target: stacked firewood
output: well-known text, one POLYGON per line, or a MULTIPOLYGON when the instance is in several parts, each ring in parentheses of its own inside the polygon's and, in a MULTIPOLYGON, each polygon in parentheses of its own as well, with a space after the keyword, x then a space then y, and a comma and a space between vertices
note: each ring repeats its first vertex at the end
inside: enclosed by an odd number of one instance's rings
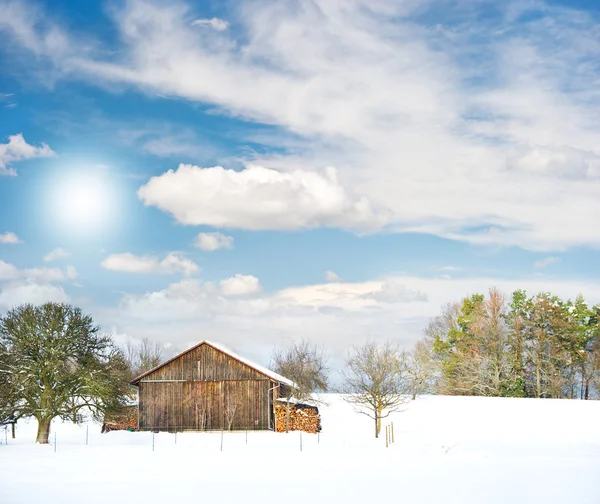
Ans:
POLYGON ((113 412, 106 415, 103 423, 101 432, 103 433, 118 430, 136 431, 138 428, 138 411, 137 406, 127 406, 122 408, 117 412, 113 412))
MULTIPOLYGON (((290 405, 289 426, 289 431, 301 431, 315 434, 321 430, 320 416, 316 407, 304 405, 290 405)), ((286 432, 287 412, 287 406, 284 404, 275 406, 275 428, 276 432, 286 432)))

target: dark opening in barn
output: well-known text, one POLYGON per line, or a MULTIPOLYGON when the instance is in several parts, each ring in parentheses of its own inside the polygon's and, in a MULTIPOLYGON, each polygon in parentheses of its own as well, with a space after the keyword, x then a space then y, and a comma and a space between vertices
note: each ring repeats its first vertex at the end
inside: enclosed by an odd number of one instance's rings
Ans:
POLYGON ((204 341, 136 378, 131 383, 139 388, 139 407, 138 422, 140 430, 169 431, 200 430, 274 430, 275 425, 274 408, 278 398, 286 394, 293 384, 290 380, 234 354, 219 344, 204 341))

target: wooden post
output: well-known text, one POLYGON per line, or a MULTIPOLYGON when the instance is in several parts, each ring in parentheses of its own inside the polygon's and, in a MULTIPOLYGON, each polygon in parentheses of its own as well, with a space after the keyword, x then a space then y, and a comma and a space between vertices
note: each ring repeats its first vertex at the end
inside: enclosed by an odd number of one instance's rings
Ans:
POLYGON ((12 439, 15 439, 15 428, 16 422, 13 422, 11 428, 12 426, 12 439))
POLYGON ((395 442, 394 435, 394 425, 392 421, 391 424, 391 442, 393 443, 395 442))
POLYGON ((388 448, 389 442, 389 427, 387 426, 384 428, 386 429, 385 434, 386 448, 388 448))

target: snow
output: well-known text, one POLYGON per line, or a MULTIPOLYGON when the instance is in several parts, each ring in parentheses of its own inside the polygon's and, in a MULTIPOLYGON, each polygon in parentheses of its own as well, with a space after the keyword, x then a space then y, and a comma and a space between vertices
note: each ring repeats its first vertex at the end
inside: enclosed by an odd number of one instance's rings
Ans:
POLYGON ((329 405, 320 405, 323 427, 320 436, 294 433, 248 432, 242 432, 224 433, 221 452, 221 433, 161 433, 154 436, 155 448, 152 452, 152 433, 116 432, 100 435, 100 426, 92 423, 81 425, 58 421, 52 424, 51 440, 56 432, 57 447, 35 445, 36 421, 17 423, 17 438, 4 445, 4 434, 0 429, 0 502, 4 504, 43 502, 49 503, 168 502, 184 499, 189 502, 254 503, 283 500, 287 503, 328 502, 492 503, 600 503, 600 402, 586 401, 423 396, 406 405, 406 410, 385 420, 384 425, 394 421, 395 443, 386 448, 384 436, 376 441, 371 420, 357 413, 337 395, 323 395, 329 405), (85 445, 86 427, 89 427, 89 445, 85 445))

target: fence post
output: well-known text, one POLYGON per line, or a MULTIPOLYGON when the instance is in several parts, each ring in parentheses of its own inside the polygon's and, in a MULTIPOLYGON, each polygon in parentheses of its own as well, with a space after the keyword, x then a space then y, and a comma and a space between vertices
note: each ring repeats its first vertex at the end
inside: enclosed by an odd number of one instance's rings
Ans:
POLYGON ((389 440, 389 426, 386 426, 385 440, 386 442, 386 448, 388 448, 389 440))
POLYGON ((391 442, 394 443, 395 443, 394 434, 394 425, 392 421, 391 424, 391 442))

